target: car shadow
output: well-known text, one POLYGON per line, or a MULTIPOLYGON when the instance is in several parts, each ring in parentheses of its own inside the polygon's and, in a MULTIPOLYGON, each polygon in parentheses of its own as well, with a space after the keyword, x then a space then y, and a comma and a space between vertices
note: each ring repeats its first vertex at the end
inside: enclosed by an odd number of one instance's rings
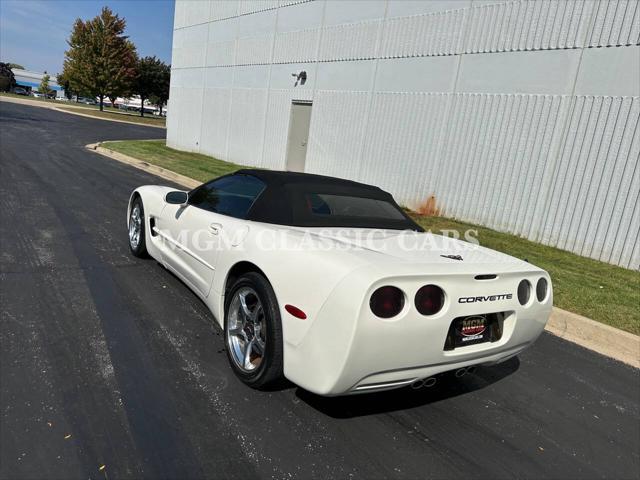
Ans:
POLYGON ((330 417, 342 419, 366 416, 420 407, 480 390, 501 380, 514 373, 519 369, 520 363, 519 358, 515 357, 502 363, 488 367, 478 367, 474 373, 468 374, 461 378, 456 378, 453 373, 446 373, 439 376, 436 384, 432 387, 415 390, 409 387, 383 392, 335 397, 323 397, 298 388, 295 393, 298 398, 320 412, 330 417))

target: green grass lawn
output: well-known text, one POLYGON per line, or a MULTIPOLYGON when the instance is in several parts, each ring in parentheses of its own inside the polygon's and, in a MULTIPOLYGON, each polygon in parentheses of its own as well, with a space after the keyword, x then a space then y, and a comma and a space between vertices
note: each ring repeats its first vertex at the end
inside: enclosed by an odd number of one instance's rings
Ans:
POLYGON ((220 160, 204 155, 175 150, 166 146, 163 140, 152 141, 129 141, 103 142, 101 146, 162 167, 202 182, 237 170, 245 167, 220 160))
POLYGON ((60 110, 75 112, 74 111, 94 117, 115 120, 119 120, 136 123, 144 125, 165 126, 165 118, 151 115, 142 117, 138 114, 122 112, 116 109, 106 108, 102 112, 94 106, 86 106, 91 108, 76 107, 75 104, 66 104, 69 102, 57 102, 56 108, 60 110))
MULTIPOLYGON (((625 269, 529 241, 517 236, 446 218, 413 215, 417 222, 426 229, 436 233, 446 230, 459 231, 461 239, 469 228, 478 231, 477 237, 481 245, 523 259, 548 271, 552 278, 554 289, 554 304, 560 308, 580 314, 595 320, 640 335, 640 272, 625 269)), ((163 141, 125 141, 121 142, 104 142, 103 146, 162 167, 203 182, 220 175, 232 172, 243 167, 203 155, 174 150, 165 146, 163 141)))
POLYGON ((136 112, 129 112, 125 111, 105 105, 102 112, 99 111, 99 106, 82 104, 71 101, 63 101, 17 95, 0 91, 0 96, 20 99, 36 103, 44 103, 62 110, 74 112, 79 111, 84 114, 94 116, 99 118, 123 120, 146 125, 150 125, 165 126, 166 122, 165 117, 161 117, 148 114, 144 117, 140 117, 140 114, 136 112))

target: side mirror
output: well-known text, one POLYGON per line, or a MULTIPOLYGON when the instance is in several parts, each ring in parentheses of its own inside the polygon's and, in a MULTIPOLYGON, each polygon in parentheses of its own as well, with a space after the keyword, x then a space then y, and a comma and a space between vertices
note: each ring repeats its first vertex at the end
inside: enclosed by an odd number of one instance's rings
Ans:
POLYGON ((188 193, 183 191, 170 191, 165 196, 165 202, 169 204, 175 204, 179 205, 186 206, 188 202, 188 193))

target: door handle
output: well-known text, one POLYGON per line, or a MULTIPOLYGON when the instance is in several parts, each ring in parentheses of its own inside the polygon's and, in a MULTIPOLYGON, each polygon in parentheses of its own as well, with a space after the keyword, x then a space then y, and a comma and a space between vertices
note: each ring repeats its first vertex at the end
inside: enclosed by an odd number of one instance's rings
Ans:
POLYGON ((213 223, 209 225, 209 232, 214 235, 218 235, 221 229, 222 228, 220 224, 213 223))

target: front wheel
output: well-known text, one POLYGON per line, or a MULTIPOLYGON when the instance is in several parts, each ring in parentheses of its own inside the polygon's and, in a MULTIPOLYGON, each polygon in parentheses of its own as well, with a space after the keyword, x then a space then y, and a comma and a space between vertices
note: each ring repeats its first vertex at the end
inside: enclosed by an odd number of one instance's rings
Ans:
POLYGON ((283 350, 281 321, 277 301, 271 285, 261 274, 251 272, 244 275, 234 284, 226 298, 224 326, 227 356, 236 375, 246 384, 256 389, 267 389, 278 384, 283 379, 283 350))
POLYGON ((146 246, 144 209, 142 201, 140 197, 136 197, 132 203, 130 213, 129 220, 128 233, 130 250, 134 256, 142 258, 148 257, 146 246))

